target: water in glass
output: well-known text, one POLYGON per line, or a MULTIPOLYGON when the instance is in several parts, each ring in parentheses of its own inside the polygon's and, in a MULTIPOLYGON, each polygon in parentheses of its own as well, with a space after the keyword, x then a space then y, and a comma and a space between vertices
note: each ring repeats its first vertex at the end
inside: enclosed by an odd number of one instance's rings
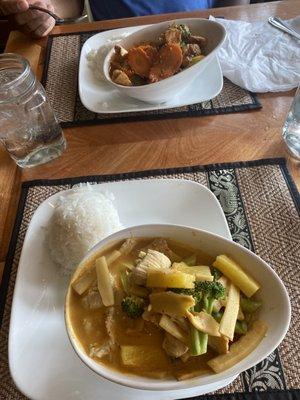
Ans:
POLYGON ((300 159, 300 86, 299 86, 294 99, 291 107, 288 113, 283 129, 283 137, 288 148, 292 156, 300 159))
POLYGON ((0 55, 0 140, 3 144, 10 155, 20 167, 30 167, 47 162, 61 155, 66 146, 66 142, 59 124, 47 99, 44 89, 33 73, 27 61, 19 55, 7 53, 0 55))

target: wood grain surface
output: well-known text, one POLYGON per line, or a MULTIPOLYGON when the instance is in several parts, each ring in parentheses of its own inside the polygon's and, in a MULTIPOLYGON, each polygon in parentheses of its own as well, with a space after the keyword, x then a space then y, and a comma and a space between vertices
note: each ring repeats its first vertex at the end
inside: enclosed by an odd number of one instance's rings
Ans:
MULTIPOLYGON (((287 157, 291 174, 300 188, 300 163, 289 158, 281 137, 282 127, 295 91, 282 93, 268 93, 258 95, 263 107, 259 110, 225 115, 151 121, 120 123, 83 127, 69 128, 64 130, 68 146, 62 157, 50 163, 30 169, 20 170, 0 148, 0 190, 1 196, 0 225, 0 260, 4 262, 15 216, 20 188, 22 181, 43 178, 58 178, 87 175, 104 174, 170 167, 238 161, 277 157, 287 157)), ((116 28, 151 23, 186 16, 206 17, 212 15, 248 21, 265 20, 273 14, 285 19, 299 15, 300 0, 257 4, 253 5, 214 9, 196 12, 143 17, 54 27, 53 34, 116 28)), ((28 39, 28 43, 38 44, 45 48, 46 40, 35 41, 28 39)), ((43 52, 36 73, 40 76, 42 70, 43 52)))

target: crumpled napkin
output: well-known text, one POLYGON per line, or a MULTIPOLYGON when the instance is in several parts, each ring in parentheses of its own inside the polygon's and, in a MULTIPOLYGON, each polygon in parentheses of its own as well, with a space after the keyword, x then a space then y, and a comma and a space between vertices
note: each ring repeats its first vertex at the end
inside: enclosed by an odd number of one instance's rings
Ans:
MULTIPOLYGON (((222 68, 223 75, 241 87, 254 92, 269 92, 286 91, 298 86, 300 83, 300 41, 270 25, 268 21, 251 23, 242 21, 227 20, 210 16, 210 19, 220 23, 227 29, 227 38, 217 54, 222 68)), ((300 16, 291 20, 287 21, 294 29, 298 31, 300 26, 300 16)))

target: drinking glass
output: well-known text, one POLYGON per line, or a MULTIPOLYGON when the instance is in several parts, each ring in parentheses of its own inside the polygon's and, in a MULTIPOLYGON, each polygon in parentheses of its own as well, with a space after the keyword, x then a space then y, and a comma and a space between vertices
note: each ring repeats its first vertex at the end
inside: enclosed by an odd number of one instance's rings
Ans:
POLYGON ((37 79, 30 67, 28 61, 19 55, 10 53, 0 54, 0 140, 10 155, 21 168, 32 167, 49 161, 61 155, 66 147, 66 142, 60 126, 48 101, 43 87, 37 79))
POLYGON ((291 155, 299 159, 300 159, 300 85, 297 90, 292 104, 287 116, 283 129, 283 137, 291 155))

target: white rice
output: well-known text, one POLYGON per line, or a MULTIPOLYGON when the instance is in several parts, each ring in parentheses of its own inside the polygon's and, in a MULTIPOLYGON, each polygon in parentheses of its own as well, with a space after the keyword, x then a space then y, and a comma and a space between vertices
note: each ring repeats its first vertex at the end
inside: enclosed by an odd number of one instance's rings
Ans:
POLYGON ((98 81, 98 82, 102 82, 106 81, 103 72, 103 66, 104 60, 106 56, 113 46, 119 42, 125 37, 129 35, 127 33, 123 33, 123 34, 118 36, 114 36, 109 39, 107 39, 107 44, 103 45, 98 49, 94 49, 89 52, 86 57, 87 57, 88 65, 91 70, 92 70, 95 77, 98 81))
POLYGON ((113 204, 113 195, 108 193, 102 194, 98 185, 93 186, 89 185, 76 188, 58 197, 56 201, 53 205, 54 209, 53 214, 46 229, 46 243, 49 248, 51 257, 53 261, 60 265, 61 269, 64 274, 68 274, 72 272, 86 254, 98 241, 122 228, 117 210, 113 204))

